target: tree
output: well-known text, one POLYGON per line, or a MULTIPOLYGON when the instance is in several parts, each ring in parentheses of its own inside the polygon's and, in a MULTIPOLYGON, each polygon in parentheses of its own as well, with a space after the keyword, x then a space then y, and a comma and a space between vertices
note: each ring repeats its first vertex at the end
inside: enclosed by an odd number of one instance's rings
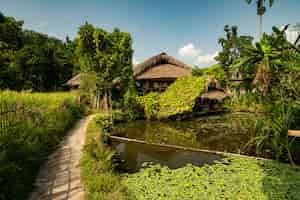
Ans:
MULTIPOLYGON (((112 102, 111 98, 113 85, 115 80, 119 78, 124 88, 128 88, 129 90, 133 82, 132 57, 133 50, 132 49, 132 41, 130 36, 128 33, 120 32, 120 30, 116 29, 111 33, 99 28, 96 28, 90 24, 86 23, 80 27, 78 35, 78 47, 77 51, 79 56, 79 61, 81 69, 81 73, 83 74, 96 74, 96 78, 95 83, 96 85, 93 98, 93 107, 97 109, 100 108, 107 111, 112 106, 112 102)), ((88 77, 87 75, 83 77, 88 77)))
POLYGON ((233 26, 231 27, 227 25, 224 28, 225 33, 225 37, 220 38, 218 42, 222 47, 222 51, 220 52, 216 58, 216 59, 221 65, 226 75, 226 79, 228 80, 230 75, 230 67, 234 62, 235 60, 239 58, 245 54, 244 50, 246 46, 251 46, 252 44, 253 38, 249 36, 239 36, 238 34, 238 30, 237 26, 233 26))
MULTIPOLYGON (((259 17, 259 34, 260 38, 262 37, 263 33, 263 15, 264 15, 266 11, 265 2, 267 0, 258 0, 256 1, 257 9, 257 14, 259 17)), ((268 0, 269 4, 270 9, 271 8, 274 2, 274 0, 268 0)), ((252 2, 252 0, 244 0, 249 4, 253 3, 252 2)))
POLYGON ((15 79, 16 74, 15 73, 15 69, 13 63, 15 56, 16 53, 20 48, 22 44, 22 27, 23 23, 22 21, 18 21, 11 17, 7 17, 0 13, 0 89, 15 87, 13 86, 16 84, 15 79))
POLYGON ((273 27, 273 33, 269 35, 264 34, 260 42, 257 42, 255 46, 247 46, 245 49, 245 54, 238 59, 232 66, 232 68, 239 68, 243 69, 248 68, 254 69, 254 70, 251 76, 253 77, 253 84, 256 85, 256 89, 262 91, 265 97, 267 96, 270 90, 270 86, 272 85, 272 88, 278 88, 272 91, 276 91, 279 87, 283 86, 281 81, 291 76, 291 72, 295 70, 299 63, 295 65, 296 57, 299 61, 299 54, 294 50, 295 46, 287 41, 284 31, 288 30, 286 26, 282 32, 277 27, 273 27))
POLYGON ((61 40, 54 38, 44 34, 29 30, 22 30, 23 21, 16 21, 13 17, 7 17, 0 13, 0 89, 6 89, 19 90, 28 89, 36 91, 46 91, 59 90, 63 89, 63 85, 72 75, 72 73, 75 63, 72 58, 74 58, 74 42, 68 40, 68 44, 64 44, 61 40))

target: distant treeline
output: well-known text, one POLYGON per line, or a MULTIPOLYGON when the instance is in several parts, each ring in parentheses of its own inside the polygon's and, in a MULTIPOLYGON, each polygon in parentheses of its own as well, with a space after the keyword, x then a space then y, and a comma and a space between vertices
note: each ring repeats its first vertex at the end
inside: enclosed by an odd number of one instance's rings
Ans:
POLYGON ((66 81, 79 71, 78 62, 75 55, 76 44, 75 40, 71 41, 68 37, 63 41, 45 34, 30 30, 25 30, 23 27, 23 21, 19 21, 12 17, 4 16, 0 11, 0 89, 22 90, 45 91, 52 91, 63 90, 64 86, 63 85, 66 81))

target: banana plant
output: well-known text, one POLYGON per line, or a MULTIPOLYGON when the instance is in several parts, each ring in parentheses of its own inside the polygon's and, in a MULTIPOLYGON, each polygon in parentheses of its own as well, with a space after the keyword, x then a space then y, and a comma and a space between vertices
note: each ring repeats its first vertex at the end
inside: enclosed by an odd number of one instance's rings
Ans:
POLYGON ((271 84, 277 82, 278 76, 283 71, 286 66, 284 62, 290 54, 291 45, 286 39, 284 32, 273 26, 273 32, 271 35, 263 34, 261 41, 256 43, 255 46, 245 46, 245 53, 241 58, 237 59, 233 65, 231 66, 231 70, 236 70, 237 68, 244 73, 243 76, 248 76, 247 78, 253 79, 253 83, 256 87, 256 89, 261 90, 265 96, 268 94, 271 84))

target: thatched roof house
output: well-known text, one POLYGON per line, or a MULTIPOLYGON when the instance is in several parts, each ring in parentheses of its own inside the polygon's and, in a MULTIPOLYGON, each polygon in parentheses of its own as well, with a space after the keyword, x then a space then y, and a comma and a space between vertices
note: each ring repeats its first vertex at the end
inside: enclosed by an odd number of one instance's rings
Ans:
POLYGON ((69 86, 68 87, 72 89, 76 89, 79 88, 80 84, 80 79, 81 81, 80 76, 80 74, 77 74, 77 75, 71 78, 71 79, 67 81, 65 85, 69 86))
POLYGON ((165 53, 161 53, 148 59, 145 61, 139 64, 134 67, 134 75, 136 79, 136 80, 155 79, 176 79, 180 77, 189 76, 191 75, 192 69, 191 67, 174 58, 170 56, 165 53))
MULTIPOLYGON (((148 59, 141 63, 133 67, 134 72, 134 76, 137 83, 138 87, 143 93, 147 93, 151 91, 155 91, 160 92, 164 91, 166 88, 178 78, 187 76, 191 76, 192 72, 192 68, 180 61, 170 56, 165 53, 161 53, 148 59)), ((73 89, 79 88, 80 82, 80 74, 78 74, 71 79, 67 81, 66 85, 73 89)))
POLYGON ((162 53, 157 55, 150 58, 134 67, 134 76, 139 86, 141 90, 142 88, 143 93, 147 93, 151 91, 162 92, 172 83, 178 78, 187 76, 191 76, 192 72, 192 68, 180 61, 170 56, 165 53, 162 53))

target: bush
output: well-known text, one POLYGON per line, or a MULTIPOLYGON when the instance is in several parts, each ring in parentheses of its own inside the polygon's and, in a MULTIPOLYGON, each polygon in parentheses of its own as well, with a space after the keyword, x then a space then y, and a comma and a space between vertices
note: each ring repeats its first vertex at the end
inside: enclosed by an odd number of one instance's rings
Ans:
POLYGON ((204 69, 197 68, 193 68, 192 74, 194 75, 192 76, 198 76, 196 77, 203 76, 212 76, 221 84, 219 85, 225 86, 226 82, 226 76, 225 72, 220 64, 215 64, 215 65, 208 67, 204 69))
POLYGON ((0 116, 1 127, 0 134, 0 199, 24 199, 27 194, 32 188, 40 165, 51 151, 55 148, 65 134, 68 128, 73 125, 77 118, 82 115, 83 111, 79 104, 77 103, 76 96, 66 93, 20 93, 8 91, 4 91, 0 93, 0 106, 2 114, 0 116), (8 114, 4 114, 6 109, 8 111, 14 107, 15 111, 8 114), (10 124, 6 128, 2 126, 5 123, 10 124))
POLYGON ((144 112, 147 119, 153 119, 157 118, 157 117, 159 110, 159 94, 154 92, 152 92, 144 96, 138 98, 138 102, 141 104, 144 109, 144 112))
POLYGON ((167 118, 173 115, 181 114, 187 112, 192 112, 193 106, 194 108, 196 98, 200 96, 205 90, 206 86, 205 79, 202 77, 185 77, 176 80, 173 84, 169 86, 165 92, 160 95, 159 102, 159 109, 158 118, 167 118))

